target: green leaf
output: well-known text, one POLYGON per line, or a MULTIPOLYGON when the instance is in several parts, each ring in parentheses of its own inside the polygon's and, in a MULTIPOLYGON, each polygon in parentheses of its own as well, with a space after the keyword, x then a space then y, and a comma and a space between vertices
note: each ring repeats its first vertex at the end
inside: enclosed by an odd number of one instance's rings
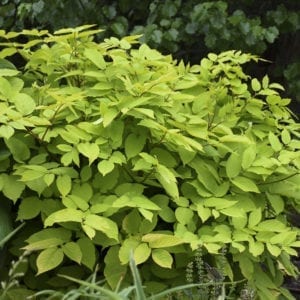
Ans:
POLYGON ((262 83, 263 89, 267 89, 269 85, 269 79, 268 75, 265 75, 262 80, 262 83))
POLYGON ((163 249, 156 249, 152 250, 152 258, 155 263, 160 266, 164 268, 170 268, 172 267, 173 259, 172 255, 167 251, 163 249))
POLYGON ((109 108, 104 104, 101 103, 100 106, 100 110, 103 120, 103 125, 104 127, 108 127, 114 120, 119 114, 121 112, 115 108, 109 108))
POLYGON ((140 215, 136 209, 132 209, 125 217, 122 222, 122 229, 126 231, 126 233, 130 234, 134 234, 139 232, 139 229, 142 219, 140 215))
POLYGON ((144 243, 141 243, 135 248, 134 253, 134 260, 137 265, 145 262, 149 258, 151 253, 151 249, 149 248, 148 244, 144 243))
POLYGON ((71 208, 66 208, 61 210, 60 210, 53 213, 46 218, 44 222, 44 226, 46 227, 51 226, 55 223, 64 222, 77 222, 81 223, 84 215, 82 211, 71 208))
POLYGON ((160 148, 156 147, 151 150, 151 155, 157 158, 160 164, 161 164, 169 168, 173 168, 176 167, 177 163, 176 159, 175 158, 170 151, 165 150, 162 148, 160 148))
POLYGON ((153 213, 143 208, 140 208, 138 209, 142 216, 148 221, 152 222, 153 217, 153 213))
POLYGON ((86 48, 84 52, 85 57, 87 58, 95 65, 100 69, 103 70, 106 68, 106 63, 101 53, 95 49, 87 48, 86 48))
POLYGON ((274 256, 277 257, 281 254, 281 250, 278 246, 270 244, 271 243, 266 243, 267 250, 274 256))
POLYGON ((251 240, 249 242, 249 252, 255 257, 257 257, 261 255, 264 251, 264 243, 257 241, 255 242, 251 240))
POLYGON ((96 263, 96 249, 93 243, 89 238, 85 237, 83 238, 81 238, 76 242, 80 248, 82 255, 81 263, 87 267, 92 271, 93 271, 95 263, 96 263))
POLYGON ((29 237, 26 241, 31 244, 35 242, 38 242, 42 240, 48 239, 57 238, 65 242, 67 242, 69 241, 71 237, 71 233, 70 231, 66 229, 61 227, 62 228, 52 228, 44 229, 33 234, 29 237))
POLYGON ((246 255, 239 255, 238 261, 239 261, 240 268, 242 273, 245 277, 245 278, 250 279, 252 278, 254 272, 254 268, 253 263, 246 255))
POLYGON ((159 248, 170 247, 182 244, 183 243, 184 243, 182 239, 173 235, 170 235, 158 233, 150 233, 148 234, 147 234, 142 237, 142 241, 148 243, 150 248, 159 248))
POLYGON ((93 228, 85 224, 82 224, 82 228, 83 230, 86 234, 91 240, 96 236, 96 230, 93 228))
POLYGON ((89 162, 89 166, 90 165, 98 158, 99 154, 99 148, 97 144, 93 143, 81 143, 77 145, 77 147, 78 151, 83 155, 88 158, 89 162))
POLYGON ((84 182, 89 181, 87 180, 91 179, 92 175, 92 171, 91 167, 86 165, 87 166, 82 167, 80 173, 81 181, 84 182))
POLYGON ((114 167, 114 163, 113 163, 109 160, 103 160, 97 164, 99 165, 97 166, 100 173, 104 176, 107 174, 108 174, 113 171, 114 167))
POLYGON ((254 161, 256 157, 256 145, 250 145, 243 153, 242 158, 242 162, 241 164, 243 169, 245 170, 249 168, 252 164, 254 161))
POLYGON ((131 236, 123 241, 120 248, 118 256, 122 264, 126 264, 129 262, 131 251, 134 251, 140 244, 140 240, 134 236, 131 236))
MULTIPOLYGON (((270 239, 270 243, 273 244, 277 244, 288 245, 292 244, 293 246, 293 247, 297 245, 293 243, 296 241, 297 241, 297 231, 291 231, 289 232, 285 231, 287 232, 282 232, 277 234, 271 238, 270 239)), ((300 241, 298 241, 299 245, 300 247, 300 241)))
POLYGON ((275 220, 267 220, 260 222, 257 226, 257 230, 260 231, 280 232, 283 232, 287 230, 287 228, 285 224, 278 220, 274 219, 275 220))
POLYGON ((139 154, 143 150, 146 140, 146 136, 142 135, 137 135, 133 133, 132 133, 128 135, 125 141, 125 152, 127 159, 129 159, 139 154))
POLYGON ((17 110, 24 115, 28 115, 32 113, 35 109, 36 105, 34 100, 28 95, 23 93, 19 93, 14 96, 14 102, 17 110))
POLYGON ((84 223, 89 226, 93 228, 102 232, 110 238, 114 239, 118 241, 119 240, 118 235, 118 227, 116 223, 108 218, 107 218, 100 216, 91 214, 86 216, 84 223))
POLYGON ((126 273, 127 267, 126 265, 122 265, 120 261, 118 256, 119 252, 119 246, 112 246, 108 251, 104 259, 105 264, 104 273, 106 279, 110 287, 114 289, 119 285, 121 277, 122 279, 125 273, 126 273))
POLYGON ((55 237, 51 238, 45 239, 31 243, 28 245, 22 248, 23 249, 30 251, 33 251, 45 249, 58 246, 63 244, 64 242, 63 240, 55 237))
POLYGON ((261 85, 259 81, 255 78, 254 77, 251 81, 251 86, 254 92, 258 92, 261 88, 261 85))
POLYGON ((220 210, 221 213, 228 216, 238 218, 242 218, 245 214, 243 210, 241 210, 241 208, 233 206, 231 207, 220 210))
POLYGON ((279 139, 274 133, 270 131, 268 137, 270 143, 272 148, 273 148, 273 150, 277 152, 281 150, 282 148, 282 144, 281 144, 279 139))
POLYGON ((157 165, 157 173, 155 173, 155 176, 160 183, 169 195, 174 198, 178 198, 180 196, 179 195, 176 178, 175 177, 173 173, 166 167, 162 165, 157 165))
POLYGON ((79 245, 77 243, 73 242, 71 242, 64 244, 62 247, 63 253, 72 260, 80 264, 82 259, 82 252, 79 245))
POLYGON ((2 174, 3 181, 4 185, 2 191, 5 196, 15 202, 16 202, 21 195, 23 191, 25 188, 25 184, 19 181, 19 177, 18 176, 2 174))
POLYGON ((120 207, 118 208, 125 207, 136 207, 145 209, 156 210, 160 210, 160 207, 144 196, 142 195, 135 195, 133 192, 131 196, 130 192, 128 195, 124 194, 126 195, 122 196, 115 201, 114 202, 112 206, 113 207, 120 207))
POLYGON ((64 256, 62 248, 52 247, 42 251, 38 256, 36 262, 38 270, 37 275, 39 275, 55 268, 61 264, 64 256))
POLYGON ((5 141, 5 143, 9 149, 12 154, 14 158, 17 162, 22 162, 30 158, 30 151, 28 147, 20 138, 11 137, 5 141))
POLYGON ((72 184, 71 177, 69 175, 65 174, 63 175, 59 175, 56 180, 56 184, 59 191, 64 198, 71 190, 72 184))
POLYGON ((233 152, 228 159, 226 163, 226 173, 229 178, 231 178, 235 177, 240 173, 241 169, 241 156, 233 152))
POLYGON ((4 68, 0 68, 0 76, 14 76, 18 74, 19 72, 19 71, 11 69, 4 68))
POLYGON ((41 211, 42 204, 41 199, 40 201, 38 197, 26 197, 28 198, 23 198, 19 206, 17 220, 27 220, 35 218, 41 211))
POLYGON ((219 141, 223 143, 227 143, 225 142, 231 143, 235 143, 246 144, 251 145, 252 143, 252 142, 247 136, 243 135, 238 135, 228 134, 230 135, 225 135, 220 138, 219 141))
POLYGON ((192 220, 194 215, 193 211, 189 208, 182 207, 178 207, 175 211, 175 216, 178 222, 184 225, 190 223, 192 220))
POLYGON ((11 85, 9 81, 3 77, 0 77, 0 93, 6 98, 10 98, 13 93, 13 90, 11 85))
POLYGON ((207 208, 206 209, 203 205, 199 204, 197 206, 197 212, 203 223, 210 218, 212 214, 211 213, 211 209, 207 208))
POLYGON ((249 216, 248 225, 249 228, 253 228, 255 226, 261 221, 262 217, 262 215, 261 208, 259 208, 255 210, 251 212, 250 212, 249 216))
POLYGON ((288 130, 284 128, 281 133, 281 137, 282 141, 285 145, 289 144, 291 140, 291 136, 288 130))
POLYGON ((43 179, 47 186, 50 186, 53 182, 55 178, 55 175, 50 173, 49 174, 45 174, 43 177, 43 179))
POLYGON ((8 139, 13 136, 14 132, 15 132, 13 128, 10 126, 1 124, 0 129, 0 137, 2 137, 8 139))
POLYGON ((240 189, 246 192, 251 192, 260 193, 259 189, 258 188, 254 182, 254 181, 248 178, 240 176, 238 176, 231 180, 232 183, 240 189))
POLYGON ((89 197, 89 196, 88 192, 87 194, 82 196, 80 194, 79 196, 71 194, 64 198, 63 199, 63 204, 68 208, 78 208, 83 211, 85 211, 89 208, 88 199, 85 197, 89 197))

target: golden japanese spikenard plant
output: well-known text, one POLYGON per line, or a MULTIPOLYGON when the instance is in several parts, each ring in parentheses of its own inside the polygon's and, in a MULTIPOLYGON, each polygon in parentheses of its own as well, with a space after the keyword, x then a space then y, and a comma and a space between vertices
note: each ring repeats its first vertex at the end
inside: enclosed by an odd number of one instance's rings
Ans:
POLYGON ((32 252, 23 280, 28 289, 69 286, 56 274, 65 274, 82 279, 97 263, 108 285, 115 288, 122 276, 124 285, 131 282, 128 264, 131 250, 140 271, 143 283, 148 290, 155 292, 184 282, 185 269, 195 250, 201 247, 209 264, 219 268, 222 260, 225 278, 234 281, 245 277, 261 299, 293 298, 282 286, 284 275, 296 276, 297 272, 290 259, 297 254, 299 230, 291 226, 287 219, 287 210, 299 210, 300 198, 300 127, 287 107, 290 101, 280 96, 281 85, 269 82, 267 75, 261 81, 244 74, 241 65, 259 59, 255 56, 235 51, 207 55, 198 65, 187 65, 138 43, 138 36, 128 36, 120 40, 112 38, 96 43, 93 37, 100 31, 90 26, 83 26, 73 29, 63 29, 51 34, 46 31, 24 30, 18 33, 1 31, 0 72, 0 178, 1 199, 12 200, 13 210, 17 212, 16 221, 23 221, 27 224, 10 240, 10 253, 20 255, 24 250, 32 252), (10 61, 12 56, 17 57, 21 65, 17 69, 10 61), (225 259, 220 254, 222 248, 228 249, 225 259))

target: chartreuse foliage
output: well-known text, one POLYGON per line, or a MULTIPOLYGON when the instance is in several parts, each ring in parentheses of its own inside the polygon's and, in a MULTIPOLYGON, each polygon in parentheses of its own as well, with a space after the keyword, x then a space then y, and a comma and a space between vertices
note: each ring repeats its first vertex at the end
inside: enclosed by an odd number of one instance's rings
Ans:
POLYGON ((82 26, 74 29, 63 29, 51 34, 46 31, 0 32, 2 40, 0 79, 1 165, 0 185, 2 196, 11 200, 18 208, 17 219, 27 222, 27 228, 21 231, 13 244, 31 252, 31 262, 24 280, 30 288, 39 288, 37 283, 40 279, 51 284, 63 284, 60 278, 54 279, 57 273, 80 277, 80 270, 87 268, 92 270, 98 261, 108 284, 114 289, 122 276, 129 285, 130 275, 126 275, 131 250, 141 273, 143 284, 153 292, 184 282, 184 270, 194 251, 201 245, 212 265, 224 265, 224 276, 236 281, 244 276, 256 290, 261 299, 275 299, 280 295, 291 300, 291 295, 281 287, 284 273, 295 277, 296 271, 290 260, 300 245, 297 229, 291 227, 286 218, 286 207, 299 209, 300 164, 299 151, 300 125, 293 120, 287 106, 290 100, 281 98, 278 92, 282 87, 265 77, 260 81, 245 74, 240 66, 258 57, 233 51, 209 55, 197 65, 190 66, 174 61, 171 56, 165 56, 143 44, 139 46, 136 35, 121 39, 111 38, 99 43, 93 42, 93 35, 100 31, 89 26, 82 26), (27 61, 24 69, 18 70, 8 61, 13 54, 19 54, 27 61), (221 260, 218 252, 224 246, 228 248, 227 258, 221 260), (26 43, 15 42, 21 35, 28 38, 26 43))

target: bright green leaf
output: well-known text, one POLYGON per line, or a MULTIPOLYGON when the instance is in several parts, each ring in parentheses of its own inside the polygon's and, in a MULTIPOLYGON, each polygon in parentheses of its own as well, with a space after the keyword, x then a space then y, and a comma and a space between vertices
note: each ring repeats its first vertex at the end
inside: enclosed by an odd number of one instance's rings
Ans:
POLYGON ((42 251, 38 256, 36 262, 38 270, 38 275, 46 272, 55 268, 62 263, 64 255, 62 249, 56 247, 52 247, 42 251))
POLYGON ((251 212, 250 211, 248 224, 249 228, 251 228, 255 226, 261 221, 262 217, 262 215, 261 208, 259 208, 255 210, 251 212))
POLYGON ((282 149, 282 144, 280 142, 279 138, 271 131, 270 131, 268 136, 270 144, 274 151, 278 152, 279 151, 282 149))
POLYGON ((258 188, 254 182, 254 181, 248 178, 240 176, 238 176, 231 180, 232 183, 240 189, 246 192, 251 192, 260 193, 259 189, 258 188))
POLYGON ((190 223, 193 218, 194 214, 192 210, 189 208, 182 207, 178 207, 175 211, 175 215, 178 222, 184 225, 190 223))
POLYGON ((85 57, 87 58, 100 69, 103 70, 106 68, 106 63, 101 53, 96 49, 86 48, 84 52, 85 57))
POLYGON ((242 164, 241 162, 242 167, 244 170, 250 167, 254 161, 256 157, 256 147, 255 145, 251 145, 243 152, 242 159, 242 164))
POLYGON ((102 232, 110 238, 117 240, 118 240, 118 227, 116 223, 108 218, 92 214, 86 216, 84 223, 89 226, 93 228, 102 232))
POLYGON ((48 216, 44 222, 44 226, 47 227, 47 226, 51 226, 55 223, 64 222, 81 222, 83 218, 83 213, 82 211, 71 208, 66 208, 55 212, 48 216))
POLYGON ((156 249, 152 250, 152 258, 155 263, 160 266, 164 268, 170 268, 172 267, 173 259, 172 255, 167 251, 163 249, 156 249))
POLYGON ((35 102, 29 95, 22 93, 18 93, 18 94, 14 96, 14 102, 18 111, 24 115, 28 115, 32 113, 34 110, 36 106, 35 102))
POLYGON ((59 191, 63 197, 65 196, 71 191, 72 183, 70 176, 66 174, 62 175, 59 175, 56 180, 56 184, 59 191))
POLYGON ((103 160, 99 162, 97 167, 98 167, 99 172, 104 176, 109 173, 113 171, 114 167, 114 163, 113 163, 109 160, 103 160))
POLYGON ((158 233, 151 233, 147 234, 142 237, 142 241, 145 242, 149 243, 150 248, 159 248, 170 247, 182 244, 183 242, 184 241, 180 238, 173 235, 170 235, 158 233))
POLYGON ((78 151, 83 155, 88 158, 89 162, 89 166, 90 165, 98 158, 99 154, 99 148, 97 144, 93 143, 81 143, 77 145, 77 147, 78 151))
POLYGON ((148 259, 151 253, 151 249, 149 248, 148 244, 144 243, 141 243, 135 248, 134 253, 134 258, 136 265, 143 263, 148 259))
POLYGON ((79 245, 77 243, 73 242, 71 242, 64 244, 62 247, 63 253, 72 260, 80 264, 82 259, 82 252, 79 245))

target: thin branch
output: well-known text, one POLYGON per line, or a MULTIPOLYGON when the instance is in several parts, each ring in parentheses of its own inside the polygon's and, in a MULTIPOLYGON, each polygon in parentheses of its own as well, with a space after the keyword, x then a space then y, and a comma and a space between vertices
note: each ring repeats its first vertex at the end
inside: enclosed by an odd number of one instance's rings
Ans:
POLYGON ((295 176, 300 174, 299 172, 297 172, 295 173, 290 175, 283 178, 272 181, 266 182, 258 183, 258 185, 263 185, 276 183, 287 180, 288 179, 295 176))

